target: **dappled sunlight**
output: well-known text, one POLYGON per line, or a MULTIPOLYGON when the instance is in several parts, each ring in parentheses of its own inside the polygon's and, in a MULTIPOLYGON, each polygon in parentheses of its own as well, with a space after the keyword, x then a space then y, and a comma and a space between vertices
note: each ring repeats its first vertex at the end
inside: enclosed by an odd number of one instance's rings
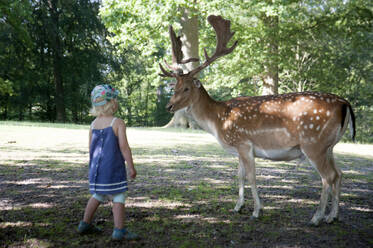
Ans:
POLYGON ((351 170, 344 170, 343 173, 345 174, 360 175, 361 175, 361 171, 354 170, 350 169, 351 170))
POLYGON ((352 189, 348 189, 350 190, 348 191, 355 192, 355 196, 356 194, 367 193, 373 193, 373 188, 369 189, 353 188, 352 189))
POLYGON ((140 198, 141 199, 134 197, 136 198, 129 198, 128 202, 126 203, 126 207, 131 207, 150 208, 155 208, 174 209, 180 207, 191 207, 191 205, 181 202, 177 201, 163 200, 150 199, 149 197, 148 199, 140 198))
POLYGON ((34 203, 27 205, 30 207, 39 209, 40 208, 50 208, 55 207, 55 204, 47 203, 34 203))
POLYGON ((281 210, 281 207, 279 206, 263 206, 263 209, 266 210, 281 210))
MULTIPOLYGON (((129 193, 126 203, 126 221, 132 229, 145 236, 149 233, 160 236, 175 232, 188 232, 192 227, 202 231, 197 235, 206 235, 207 239, 229 237, 233 234, 250 239, 254 235, 263 237, 277 231, 272 226, 283 230, 284 226, 300 231, 313 215, 319 202, 321 190, 321 180, 315 169, 307 161, 297 166, 297 161, 281 162, 256 159, 256 174, 259 196, 263 204, 263 216, 254 222, 250 221, 253 208, 253 199, 249 184, 245 183, 245 204, 240 213, 234 211, 238 196, 238 159, 223 150, 211 135, 198 131, 185 131, 139 128, 128 128, 128 137, 138 174, 136 180, 129 180, 129 193), (238 231, 231 231, 233 226, 238 231)), ((88 170, 87 130, 78 130, 51 128, 21 127, 18 134, 6 135, 8 128, 0 125, 0 211, 5 214, 0 217, 0 227, 7 235, 16 232, 33 234, 23 239, 20 244, 24 245, 28 242, 40 243, 42 239, 53 239, 51 233, 57 232, 68 239, 76 237, 75 228, 83 213, 87 201, 90 197, 87 178, 88 170), (60 223, 56 228, 52 225, 44 223, 60 223)), ((372 160, 361 157, 338 153, 336 161, 344 173, 342 184, 340 211, 342 216, 349 220, 342 224, 360 230, 366 230, 371 225, 373 190, 371 186, 372 160)), ((112 229, 111 203, 107 202, 101 205, 96 221, 102 224, 109 236, 112 229)), ((78 239, 89 248, 100 237, 90 237, 86 240, 78 239)), ((19 128, 9 127, 14 133, 19 128)), ((312 233, 319 233, 316 228, 312 233)))
POLYGON ((373 212, 373 209, 371 208, 356 207, 350 207, 349 209, 358 211, 367 212, 373 212))
POLYGON ((226 184, 226 180, 217 180, 219 179, 207 178, 209 179, 204 179, 204 181, 212 184, 226 184))
POLYGON ((224 223, 228 224, 232 222, 229 220, 221 220, 217 218, 213 217, 204 217, 200 215, 196 214, 187 214, 185 215, 178 215, 174 217, 177 220, 182 220, 180 221, 184 223, 193 222, 197 222, 204 221, 210 223, 224 223))
POLYGON ((280 181, 283 183, 295 184, 299 182, 296 180, 281 179, 280 181))
POLYGON ((227 166, 225 165, 219 165, 216 164, 209 166, 210 168, 217 169, 227 169, 227 166))
POLYGON ((30 227, 34 224, 32 222, 22 221, 18 221, 16 222, 1 222, 0 224, 0 228, 13 227, 30 227))
POLYGON ((4 211, 5 210, 20 210, 21 208, 21 206, 19 205, 14 205, 12 200, 6 199, 0 199, 0 210, 4 211))
POLYGON ((280 185, 260 185, 259 188, 268 189, 280 189, 293 190, 294 188, 294 186, 280 185))
POLYGON ((192 214, 194 215, 189 214, 187 215, 178 215, 173 218, 178 219, 179 219, 183 221, 184 222, 189 222, 193 221, 192 222, 196 220, 194 219, 201 219, 201 216, 197 214, 192 214))
POLYGON ((269 194, 263 194, 263 197, 266 198, 272 199, 275 200, 284 200, 289 199, 289 196, 284 195, 280 195, 276 194, 277 195, 269 194))
POLYGON ((88 183, 88 179, 84 180, 78 180, 74 181, 74 184, 71 183, 71 181, 62 181, 54 182, 53 184, 49 185, 48 184, 48 188, 53 189, 72 188, 80 188, 82 184, 83 185, 84 185, 88 183))
POLYGON ((45 156, 42 151, 37 152, 23 152, 22 159, 20 161, 19 152, 6 152, 6 156, 1 156, 0 158, 6 160, 5 164, 11 164, 18 167, 38 165, 42 164, 43 165, 47 165, 53 167, 71 167, 71 168, 75 167, 88 166, 88 157, 80 155, 75 155, 67 156, 56 153, 52 156, 45 156))
MULTIPOLYGON (((0 200, 0 210, 21 210, 26 207, 35 208, 33 209, 52 208, 56 206, 56 204, 54 203, 38 202, 27 204, 14 203, 13 201, 9 200, 0 200)), ((53 195, 40 195, 39 198, 42 197, 53 197, 53 195)))
POLYGON ((25 244, 28 246, 26 247, 31 247, 46 248, 55 246, 50 242, 42 239, 30 238, 32 239, 25 239, 25 244))
POLYGON ((260 179, 266 180, 277 179, 282 178, 278 176, 268 175, 257 175, 257 178, 260 179))
POLYGON ((9 184, 22 185, 41 184, 49 184, 53 181, 51 179, 45 178, 31 178, 33 179, 29 179, 17 181, 6 181, 3 183, 9 184))
POLYGON ((197 167, 203 167, 208 164, 209 168, 225 169, 229 169, 229 165, 233 162, 236 166, 235 159, 229 160, 225 160, 220 166, 218 163, 216 157, 211 157, 195 156, 191 157, 189 153, 189 156, 160 155, 138 155, 134 154, 136 157, 136 162, 142 164, 152 166, 155 164, 158 164, 163 167, 175 166, 175 164, 181 164, 186 166, 197 167))
MULTIPOLYGON (((29 186, 33 185, 37 188, 41 188, 46 189, 44 188, 52 189, 73 188, 80 188, 80 186, 74 185, 72 185, 70 181, 54 181, 53 179, 49 178, 30 178, 28 179, 16 181, 12 181, 8 180, 3 182, 4 184, 13 185, 22 185, 29 186)), ((87 182, 87 180, 82 180, 80 181, 76 181, 75 183, 80 185, 88 183, 87 182)))
POLYGON ((286 202, 292 203, 303 204, 301 205, 305 204, 317 206, 319 203, 318 198, 317 200, 303 199, 288 199, 290 200, 286 200, 286 202))

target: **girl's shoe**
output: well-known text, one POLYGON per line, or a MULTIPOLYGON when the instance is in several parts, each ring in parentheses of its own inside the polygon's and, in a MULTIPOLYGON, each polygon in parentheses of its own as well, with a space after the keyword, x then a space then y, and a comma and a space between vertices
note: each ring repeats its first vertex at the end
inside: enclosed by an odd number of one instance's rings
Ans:
POLYGON ((83 221, 82 220, 79 224, 78 229, 78 233, 82 234, 97 233, 101 233, 102 231, 101 229, 91 224, 87 223, 83 221))
POLYGON ((122 239, 131 240, 138 240, 139 238, 139 236, 135 233, 133 233, 129 231, 124 228, 122 229, 114 228, 114 230, 112 234, 112 239, 115 240, 124 240, 122 239))

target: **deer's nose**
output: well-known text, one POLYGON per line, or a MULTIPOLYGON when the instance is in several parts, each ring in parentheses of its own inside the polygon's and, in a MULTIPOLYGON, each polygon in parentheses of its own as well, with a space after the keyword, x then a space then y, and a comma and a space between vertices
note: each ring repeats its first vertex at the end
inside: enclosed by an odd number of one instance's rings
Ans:
POLYGON ((173 111, 172 108, 173 110, 173 105, 172 104, 168 104, 167 103, 166 108, 168 112, 173 112, 173 111))

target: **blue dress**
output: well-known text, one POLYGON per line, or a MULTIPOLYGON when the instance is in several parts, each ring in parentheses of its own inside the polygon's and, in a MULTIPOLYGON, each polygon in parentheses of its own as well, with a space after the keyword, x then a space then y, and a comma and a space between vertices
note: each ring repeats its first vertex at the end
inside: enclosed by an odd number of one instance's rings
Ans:
POLYGON ((125 160, 120 150, 118 140, 114 133, 112 126, 116 118, 114 118, 110 126, 103 129, 93 129, 93 123, 92 126, 92 133, 89 168, 89 185, 90 193, 105 194, 115 194, 127 191, 127 175, 125 165, 125 160))

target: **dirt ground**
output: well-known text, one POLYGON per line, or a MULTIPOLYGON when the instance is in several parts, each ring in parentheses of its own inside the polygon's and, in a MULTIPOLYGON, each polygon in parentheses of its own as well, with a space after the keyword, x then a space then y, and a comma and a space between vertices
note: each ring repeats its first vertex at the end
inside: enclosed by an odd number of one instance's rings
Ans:
POLYGON ((94 223, 103 228, 103 234, 79 236, 76 229, 84 210, 85 205, 90 196, 87 187, 87 163, 86 130, 72 130, 60 128, 45 128, 23 127, 21 131, 15 127, 0 127, 0 137, 8 132, 17 130, 19 134, 0 139, 0 247, 313 247, 347 247, 352 248, 373 247, 373 156, 360 156, 351 151, 345 153, 337 152, 335 160, 344 173, 340 207, 340 219, 332 224, 321 223, 317 228, 308 224, 318 205, 321 189, 321 181, 314 169, 306 161, 298 166, 297 161, 287 162, 276 162, 257 160, 257 183, 264 210, 259 220, 250 220, 253 204, 249 186, 245 190, 246 203, 240 214, 233 211, 238 194, 237 177, 237 159, 226 153, 206 133, 167 131, 152 129, 129 129, 128 134, 138 172, 137 180, 131 181, 126 207, 126 226, 141 236, 141 240, 114 242, 110 240, 113 224, 110 202, 103 204, 97 212, 94 223))

